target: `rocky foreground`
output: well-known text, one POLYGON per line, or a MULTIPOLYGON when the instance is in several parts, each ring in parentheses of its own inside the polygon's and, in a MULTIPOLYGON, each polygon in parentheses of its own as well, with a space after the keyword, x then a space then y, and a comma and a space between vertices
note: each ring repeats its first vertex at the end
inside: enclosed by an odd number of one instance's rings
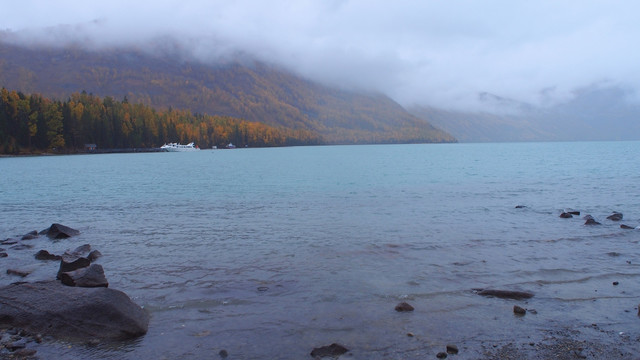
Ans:
MULTIPOLYGON (((40 342, 43 337, 88 343, 125 340, 145 335, 148 329, 149 317, 147 312, 131 300, 124 292, 108 288, 108 283, 101 265, 93 263, 102 255, 97 251, 91 251, 91 246, 87 244, 60 255, 52 254, 43 249, 34 254, 35 259, 41 261, 60 261, 58 274, 51 274, 51 280, 30 282, 19 281, 0 288, 0 357, 8 352, 11 357, 22 357, 35 355, 35 350, 28 349, 26 345, 31 341, 40 342)), ((43 235, 53 239, 62 239, 78 235, 79 231, 60 224, 55 224, 41 232, 31 232, 18 239, 9 238, 0 242, 3 246, 10 245, 9 250, 23 250, 31 248, 27 241, 43 235)), ((7 269, 8 275, 24 278, 29 277, 29 272, 18 269, 7 269)), ((4 257, 10 256, 6 251, 2 251, 4 257)))

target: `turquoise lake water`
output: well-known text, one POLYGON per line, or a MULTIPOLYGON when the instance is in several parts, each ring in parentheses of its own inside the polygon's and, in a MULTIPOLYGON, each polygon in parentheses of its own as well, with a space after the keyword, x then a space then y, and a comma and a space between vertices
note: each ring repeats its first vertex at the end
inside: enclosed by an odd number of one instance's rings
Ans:
POLYGON ((54 278, 58 263, 33 261, 33 255, 40 247, 56 253, 87 243, 104 254, 101 263, 112 288, 122 290, 152 314, 148 335, 135 341, 94 347, 63 343, 44 344, 37 349, 42 358, 91 359, 215 359, 222 348, 234 359, 306 359, 312 348, 337 342, 352 350, 340 359, 432 358, 450 342, 462 347, 458 360, 492 342, 521 337, 537 338, 544 329, 566 327, 584 329, 596 322, 604 330, 638 337, 637 307, 640 302, 640 230, 622 230, 619 225, 640 226, 640 142, 581 142, 573 143, 458 144, 300 147, 264 149, 206 150, 190 153, 148 153, 0 158, 0 238, 14 237, 58 222, 82 231, 80 236, 57 242, 37 238, 33 250, 10 251, 10 256, 0 260, 1 286, 18 280, 5 274, 5 268, 20 267, 33 271, 26 281, 54 278), (526 302, 479 297, 473 288, 501 288, 531 291, 536 296, 526 302), (537 310, 537 314, 515 319, 511 310, 514 304, 537 310), (395 313, 394 306, 405 300, 417 309, 411 313, 395 313), (569 208, 583 212, 580 217, 561 219, 558 214, 569 208), (592 214, 602 225, 584 226, 584 214, 592 214), (614 210, 625 214, 621 223, 606 219, 614 210))

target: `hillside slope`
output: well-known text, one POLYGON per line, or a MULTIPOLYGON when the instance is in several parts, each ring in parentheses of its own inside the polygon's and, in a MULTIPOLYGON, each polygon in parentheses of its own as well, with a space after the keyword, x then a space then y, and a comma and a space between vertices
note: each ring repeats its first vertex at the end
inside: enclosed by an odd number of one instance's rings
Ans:
POLYGON ((160 109, 172 108, 187 109, 197 113, 229 116, 297 130, 308 130, 318 133, 328 144, 454 142, 452 136, 411 114, 388 97, 381 95, 367 95, 326 87, 273 67, 255 62, 236 62, 216 66, 181 60, 177 55, 155 56, 129 50, 90 52, 78 48, 56 49, 35 49, 0 43, 0 86, 28 93, 39 93, 47 97, 65 99, 75 92, 83 90, 102 97, 107 96, 145 104, 160 109))

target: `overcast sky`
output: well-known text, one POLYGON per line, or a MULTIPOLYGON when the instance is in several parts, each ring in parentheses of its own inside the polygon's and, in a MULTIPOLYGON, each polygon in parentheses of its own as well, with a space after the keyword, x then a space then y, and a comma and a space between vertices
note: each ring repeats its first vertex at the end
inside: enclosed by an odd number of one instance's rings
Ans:
POLYGON ((167 37, 177 37, 183 53, 207 61, 218 61, 240 53, 285 66, 305 76, 328 83, 383 92, 405 105, 418 103, 449 107, 478 107, 478 94, 484 92, 537 104, 544 104, 568 99, 575 89, 590 86, 620 86, 633 90, 640 89, 640 20, 640 1, 542 0, 533 1, 501 0, 382 1, 374 0, 111 0, 107 1, 45 0, 0 0, 0 30, 8 31, 12 37, 60 45, 80 42, 94 48, 109 46, 162 44, 167 37))

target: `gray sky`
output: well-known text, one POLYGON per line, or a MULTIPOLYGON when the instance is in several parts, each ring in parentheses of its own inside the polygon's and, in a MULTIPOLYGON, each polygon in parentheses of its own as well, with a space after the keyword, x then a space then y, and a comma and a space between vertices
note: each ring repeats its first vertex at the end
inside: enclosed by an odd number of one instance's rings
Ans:
POLYGON ((328 0, 158 0, 150 1, 0 0, 0 28, 18 39, 59 45, 81 43, 93 48, 124 45, 148 46, 163 43, 167 37, 176 37, 185 56, 195 56, 204 61, 218 61, 239 53, 245 53, 289 68, 305 76, 331 84, 383 92, 405 105, 416 103, 455 108, 478 108, 478 93, 486 92, 536 104, 548 104, 570 98, 573 90, 589 86, 619 86, 635 91, 640 88, 640 20, 640 1, 545 0, 529 1, 505 0, 432 0, 428 1, 328 0))

